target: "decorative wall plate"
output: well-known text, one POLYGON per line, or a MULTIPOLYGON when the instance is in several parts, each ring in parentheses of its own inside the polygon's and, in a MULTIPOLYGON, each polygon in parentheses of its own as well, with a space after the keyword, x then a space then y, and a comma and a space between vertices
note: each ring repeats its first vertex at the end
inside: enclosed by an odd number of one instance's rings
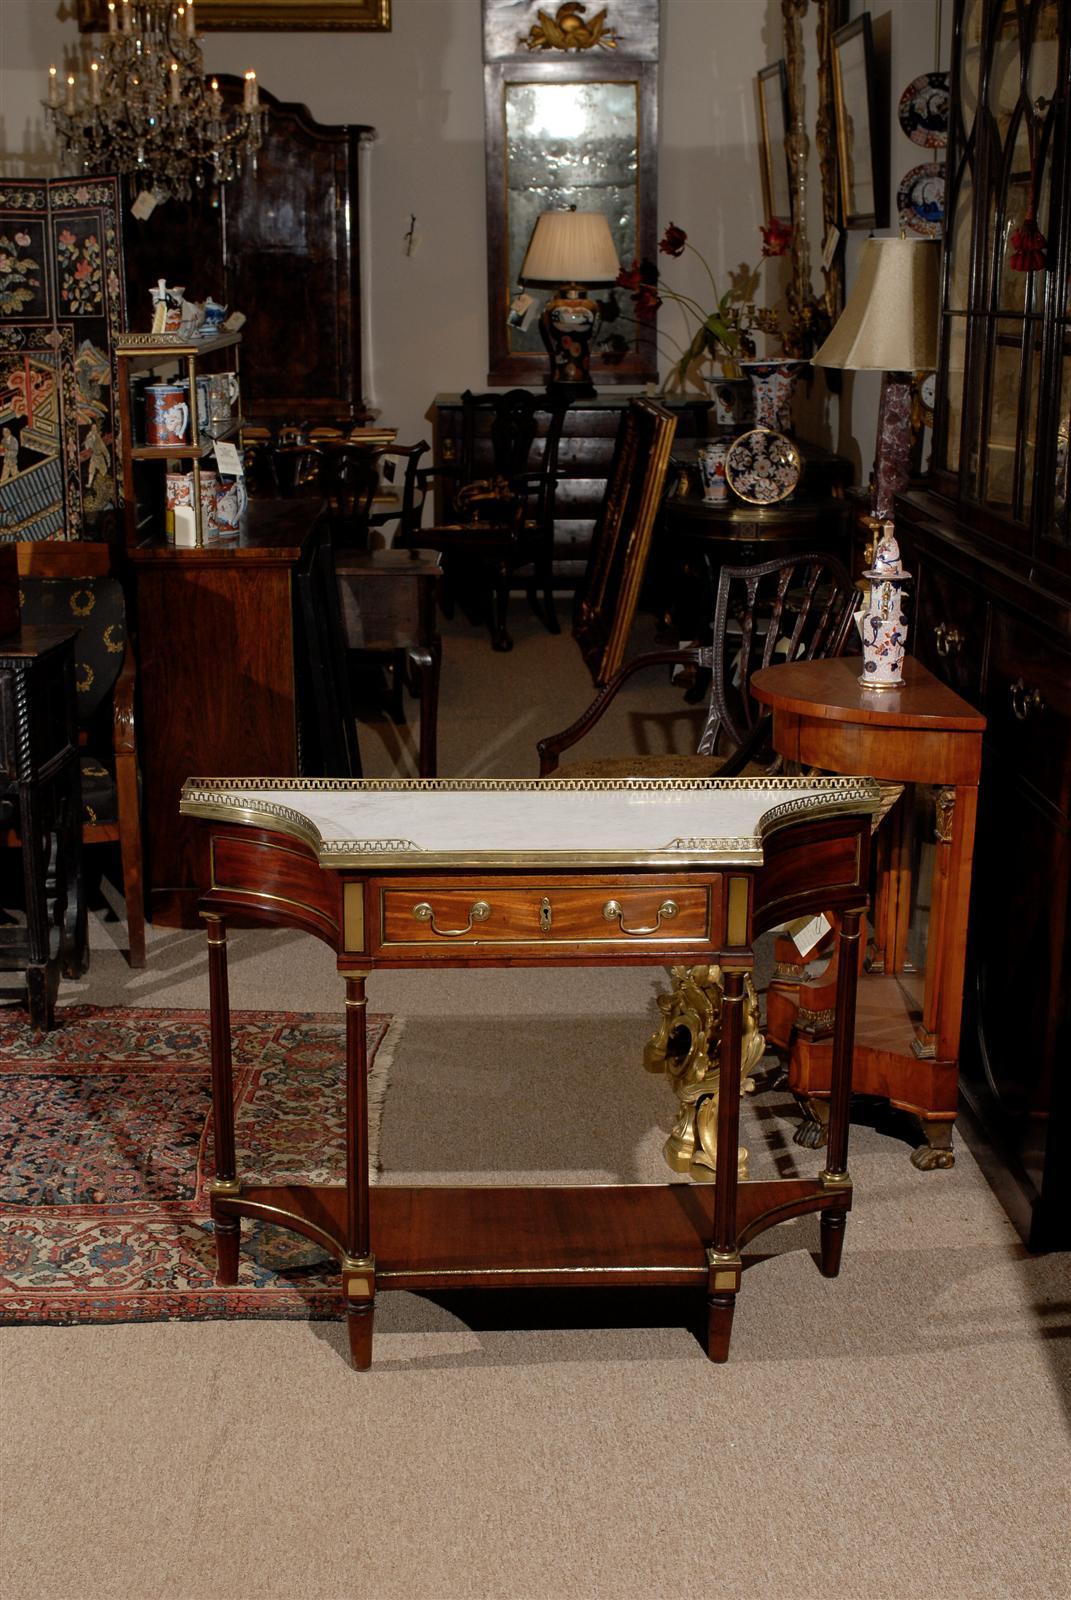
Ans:
POLYGON ((786 436, 771 429, 759 427, 743 434, 732 443, 726 459, 726 479, 737 496, 750 504, 772 504, 788 498, 797 487, 802 471, 802 460, 797 446, 786 436))
POLYGON ((935 163, 925 163, 912 168, 901 181, 897 196, 900 225, 926 238, 939 238, 943 235, 945 208, 945 176, 944 167, 935 163))
POLYGON ((930 149, 942 149, 947 145, 949 116, 949 90, 947 73, 934 71, 921 74, 906 87, 901 96, 898 108, 899 121, 905 135, 915 143, 930 149))

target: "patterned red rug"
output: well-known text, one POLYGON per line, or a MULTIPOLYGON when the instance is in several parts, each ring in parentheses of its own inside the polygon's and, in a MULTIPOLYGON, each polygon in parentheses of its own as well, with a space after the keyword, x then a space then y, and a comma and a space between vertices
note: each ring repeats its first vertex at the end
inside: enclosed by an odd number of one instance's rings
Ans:
MULTIPOLYGON (((36 1038, 23 1012, 0 1013, 0 1322, 27 1324, 211 1319, 221 1317, 300 1319, 337 1316, 343 1307, 335 1267, 317 1246, 285 1230, 244 1223, 240 1283, 224 1290, 214 1286, 214 1252, 205 1186, 212 1173, 208 1012, 81 1006, 62 1007, 55 1032, 36 1038)), ((340 1181, 344 1174, 344 1020, 335 1014, 235 1011, 232 1018, 239 1172, 253 1181, 340 1181)), ((375 1165, 379 1115, 399 1022, 370 1015, 370 1135, 375 1165)))

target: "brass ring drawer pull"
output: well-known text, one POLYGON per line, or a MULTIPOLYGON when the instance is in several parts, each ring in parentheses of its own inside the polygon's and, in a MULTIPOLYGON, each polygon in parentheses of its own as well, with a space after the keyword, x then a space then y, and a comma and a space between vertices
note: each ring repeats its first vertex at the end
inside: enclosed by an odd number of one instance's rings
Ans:
POLYGON ((950 627, 944 623, 938 623, 934 631, 936 652, 940 656, 946 658, 960 653, 964 640, 963 635, 954 627, 950 627))
POLYGON ((433 933, 441 937, 460 937, 470 932, 474 924, 487 921, 491 913, 491 907, 486 901, 478 900, 470 906, 468 922, 463 928, 445 929, 436 926, 433 907, 427 902, 417 903, 413 908, 413 915, 416 920, 428 923, 433 933))
POLYGON ((1009 688, 1012 711, 1017 720, 1026 721, 1031 715, 1040 713, 1044 708, 1044 701, 1036 687, 1028 689, 1024 680, 1020 677, 1009 688))
POLYGON ((651 935, 659 931, 664 920, 670 920, 677 915, 679 907, 673 899, 664 900, 658 909, 657 920, 653 926, 634 928, 628 928, 624 925, 622 907, 618 901, 611 899, 603 907, 604 918, 609 921, 617 921, 620 931, 628 937, 651 935))

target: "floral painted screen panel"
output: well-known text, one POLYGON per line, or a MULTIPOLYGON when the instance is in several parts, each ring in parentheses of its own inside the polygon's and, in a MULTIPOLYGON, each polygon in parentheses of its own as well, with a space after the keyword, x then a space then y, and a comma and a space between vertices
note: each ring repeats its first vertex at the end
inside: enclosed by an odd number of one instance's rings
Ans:
POLYGON ((107 539, 114 529, 121 496, 113 339, 125 326, 125 292, 121 249, 119 186, 113 177, 42 182, 0 180, 0 540, 107 539))
MULTIPOLYGON (((558 83, 516 82, 506 84, 505 99, 509 239, 508 276, 515 291, 521 266, 539 214, 573 206, 579 211, 602 213, 607 217, 619 260, 627 265, 638 255, 639 165, 638 83, 634 82, 588 82, 558 83)), ((510 329, 511 351, 543 351, 538 323, 525 330, 510 329)))

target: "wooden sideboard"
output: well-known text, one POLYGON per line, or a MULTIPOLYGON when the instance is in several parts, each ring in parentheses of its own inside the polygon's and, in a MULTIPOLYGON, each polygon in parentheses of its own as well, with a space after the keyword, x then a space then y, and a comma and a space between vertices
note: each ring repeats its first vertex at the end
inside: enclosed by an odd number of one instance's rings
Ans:
POLYGON ((986 714, 967 963, 960 1087, 1002 1161, 1001 1198, 1030 1244, 1036 1247, 1071 1247, 1071 988, 1071 940, 1067 914, 1071 897, 1071 605, 1057 589, 982 542, 943 497, 917 490, 897 501, 897 530, 916 584, 914 644, 919 658, 942 680, 986 714))
MULTIPOLYGON (((555 500, 554 577, 563 588, 577 588, 585 576, 592 534, 609 475, 618 428, 630 400, 643 391, 620 389, 601 392, 573 402, 566 415, 559 452, 559 472, 555 500)), ((436 465, 448 465, 459 457, 462 422, 462 395, 444 392, 434 398, 436 465)), ((705 432, 711 401, 699 397, 659 399, 677 418, 677 439, 701 437, 705 432)), ((542 422, 536 443, 535 462, 539 459, 546 427, 542 422)), ((437 519, 446 518, 445 505, 436 506, 437 519)), ((485 458, 490 468, 491 451, 488 438, 485 458)))
POLYGON ((181 550, 160 541, 138 547, 128 553, 134 576, 138 627, 147 899, 151 921, 168 927, 197 925, 196 901, 209 880, 203 837, 177 812, 183 783, 196 774, 294 776, 300 771, 298 695, 293 577, 321 510, 318 500, 251 501, 241 539, 234 545, 181 550))

